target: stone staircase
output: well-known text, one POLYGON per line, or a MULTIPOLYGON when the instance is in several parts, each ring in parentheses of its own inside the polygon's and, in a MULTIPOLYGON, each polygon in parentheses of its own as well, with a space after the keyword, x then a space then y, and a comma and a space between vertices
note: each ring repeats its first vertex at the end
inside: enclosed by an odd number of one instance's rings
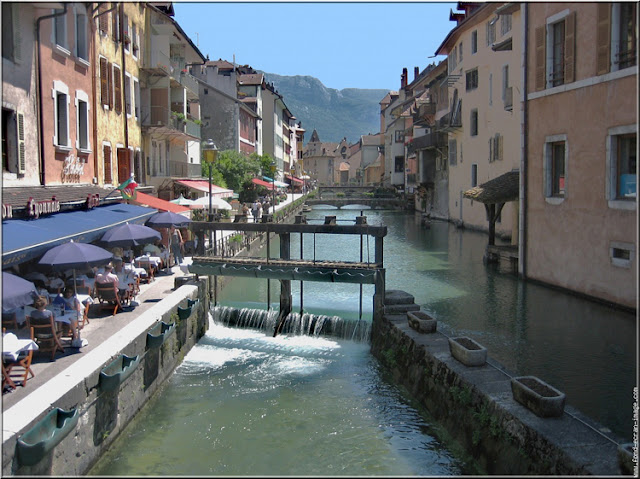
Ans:
POLYGON ((420 311, 420 306, 414 303, 414 296, 404 291, 398 290, 385 290, 384 314, 404 314, 410 311, 420 311))

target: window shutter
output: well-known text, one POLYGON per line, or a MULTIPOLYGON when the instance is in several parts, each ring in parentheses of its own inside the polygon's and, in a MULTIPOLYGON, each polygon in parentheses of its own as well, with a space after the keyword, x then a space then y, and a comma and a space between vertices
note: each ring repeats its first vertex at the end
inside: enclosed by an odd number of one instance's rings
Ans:
POLYGON ((111 12, 112 24, 112 38, 114 42, 118 42, 118 36, 119 32, 118 23, 118 17, 117 6, 115 10, 111 12))
POLYGON ((111 168, 111 148, 107 145, 103 145, 104 165, 104 183, 112 183, 111 168))
POLYGON ((488 139, 489 147, 489 161, 490 163, 493 162, 493 137, 491 137, 488 139))
POLYGON ((611 4, 602 2, 597 4, 597 21, 596 44, 596 75, 600 75, 608 73, 610 69, 611 27, 611 4))
POLYGON ((107 65, 108 81, 108 105, 111 110, 113 107, 113 67, 112 65, 109 61, 107 65))
POLYGON ((19 23, 20 15, 18 10, 19 6, 17 5, 13 5, 12 17, 13 41, 13 61, 16 63, 20 63, 22 59, 21 50, 21 28, 19 23))
POLYGON ((103 12, 107 12, 107 5, 103 3, 101 3, 99 9, 100 14, 99 19, 99 30, 101 34, 107 35, 108 33, 108 15, 103 12))
POLYGON ((574 11, 568 15, 565 21, 565 46, 564 69, 565 73, 564 80, 565 83, 575 82, 575 48, 576 26, 576 12, 574 11))
POLYGON ((500 158, 500 137, 499 133, 494 134, 493 153, 493 161, 498 161, 500 158))
POLYGON ((106 58, 100 58, 100 73, 101 95, 101 104, 105 106, 109 106, 108 93, 108 63, 106 58))
POLYGON ((24 122, 24 115, 21 113, 17 113, 17 125, 18 147, 18 173, 26 173, 26 162, 25 145, 24 122))
POLYGON ((115 103, 114 108, 117 114, 122 112, 122 94, 120 70, 118 69, 114 69, 114 81, 115 99, 115 103))
POLYGON ((498 155, 498 160, 501 161, 503 160, 503 151, 504 137, 498 134, 497 139, 497 141, 499 146, 498 155))
POLYGON ((546 74, 545 69, 545 44, 546 26, 542 26, 535 29, 535 90, 537 91, 545 89, 545 78, 546 74))

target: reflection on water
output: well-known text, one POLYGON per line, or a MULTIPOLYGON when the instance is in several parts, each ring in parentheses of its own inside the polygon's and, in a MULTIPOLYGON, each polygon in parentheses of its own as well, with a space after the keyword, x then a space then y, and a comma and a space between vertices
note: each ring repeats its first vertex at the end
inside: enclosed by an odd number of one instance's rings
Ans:
POLYGON ((434 437, 430 424, 411 407, 395 388, 381 378, 381 373, 366 344, 318 337, 284 335, 273 338, 260 331, 228 328, 214 323, 206 335, 186 357, 159 395, 151 401, 93 469, 90 475, 453 475, 474 471, 464 463, 453 457, 434 437))

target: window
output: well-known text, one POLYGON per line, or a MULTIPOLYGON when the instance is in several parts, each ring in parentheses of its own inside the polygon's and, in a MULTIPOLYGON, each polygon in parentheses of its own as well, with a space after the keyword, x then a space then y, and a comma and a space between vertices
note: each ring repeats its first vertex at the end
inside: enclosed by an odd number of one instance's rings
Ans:
POLYGON ((545 146, 545 161, 543 167, 545 179, 545 198, 558 198, 563 199, 566 195, 566 172, 567 158, 566 135, 557 135, 559 136, 548 137, 545 146))
POLYGON ((475 69, 467 71, 466 74, 466 91, 468 91, 473 90, 478 88, 478 70, 476 67, 475 69))
POLYGON ((456 165, 457 163, 457 145, 456 140, 449 140, 448 143, 449 165, 456 165))
POLYGON ((396 143, 400 143, 404 142, 404 131, 398 130, 396 130, 395 133, 395 141, 396 143))
POLYGON ((111 12, 112 26, 112 38, 114 42, 120 42, 120 31, 119 24, 120 20, 119 15, 119 5, 117 4, 116 8, 111 12))
POLYGON ((67 86, 63 83, 55 80, 52 94, 54 103, 54 145, 67 148, 71 146, 69 139, 69 128, 68 121, 69 117, 68 113, 69 97, 69 91, 67 86))
POLYGON ((470 112, 470 135, 473 136, 477 136, 478 134, 478 110, 473 108, 470 112))
POLYGON ((449 54, 448 59, 448 71, 449 73, 453 73, 457 65, 457 47, 454 47, 451 53, 449 54))
POLYGON ((478 35, 477 30, 474 30, 471 35, 471 54, 473 54, 477 53, 477 43, 478 35))
POLYGON ((137 121, 138 120, 140 119, 140 84, 138 80, 134 78, 133 81, 134 86, 133 91, 133 99, 134 115, 137 121))
MULTIPOLYGON (((68 51, 67 39, 66 20, 66 14, 53 17, 53 38, 54 44, 68 51)), ((56 14, 65 11, 62 9, 56 9, 52 12, 56 14)))
POLYGON ((112 182, 112 170, 111 148, 110 144, 103 144, 103 156, 104 178, 104 183, 108 184, 112 182))
POLYGON ((489 138, 488 143, 489 141, 489 162, 500 161, 503 159, 503 137, 498 133, 496 133, 495 136, 489 138))
POLYGON ((21 60, 21 30, 19 24, 19 17, 17 10, 19 4, 4 2, 2 4, 2 57, 17 63, 21 60))
POLYGON ((477 164, 472 164, 471 167, 471 187, 473 187, 477 186, 477 164))
MULTIPOLYGON (((87 26, 87 17, 84 11, 78 11, 75 16, 76 28, 76 43, 75 47, 76 49, 75 53, 76 57, 88 61, 89 59, 88 49, 87 26)), ((85 7, 76 7, 80 9, 85 7)))
POLYGON ((100 34, 106 36, 108 33, 108 15, 105 13, 108 11, 108 7, 106 3, 100 3, 99 8, 99 13, 98 17, 99 21, 98 29, 100 34))
POLYGON ((121 74, 120 67, 113 65, 113 82, 114 104, 114 109, 117 114, 122 113, 122 95, 121 74))
POLYGON ((89 99, 87 94, 81 91, 77 91, 76 94, 77 122, 77 132, 76 147, 81 150, 90 150, 89 131, 89 99))
POLYGON ((136 24, 132 22, 131 31, 132 53, 133 56, 135 57, 139 56, 139 39, 138 28, 136 24))
POLYGON ((507 98, 507 90, 509 87, 509 65, 504 65, 502 68, 502 99, 504 102, 507 98))
POLYGON ((463 42, 461 41, 458 48, 459 54, 459 62, 460 64, 463 60, 463 42))
POLYGON ((124 47, 126 52, 130 52, 130 48, 132 40, 131 36, 131 32, 129 28, 129 21, 128 17, 125 13, 123 16, 123 28, 124 32, 123 35, 123 39, 124 47))
POLYGON ((501 35, 504 35, 510 31, 511 31, 512 25, 512 15, 510 14, 502 14, 501 16, 500 14, 501 26, 501 35))
POLYGON ((489 21, 486 25, 486 44, 487 46, 491 46, 495 41, 496 34, 495 23, 494 21, 489 21))
POLYGON ((404 157, 402 156, 396 156, 395 159, 394 165, 394 169, 395 173, 402 173, 404 170, 404 157))
POLYGON ((125 111, 128 117, 132 115, 132 95, 131 80, 131 76, 127 73, 125 73, 124 95, 125 101, 125 111))
POLYGON ((492 103, 492 73, 490 73, 489 76, 489 104, 491 107, 492 103))
POLYGON ((636 65, 636 58, 637 54, 636 47, 637 40, 636 36, 637 28, 637 3, 632 2, 630 3, 619 3, 615 5, 620 10, 618 40, 617 56, 616 60, 620 69, 636 65))
POLYGON ((614 266, 626 268, 631 268, 634 262, 635 250, 635 245, 631 243, 612 241, 609 248, 611 263, 614 266))
POLYGON ((618 202, 609 206, 627 208, 634 206, 637 198, 637 136, 636 125, 630 125, 613 128, 608 131, 607 144, 607 172, 608 200, 618 202))
POLYGON ((546 25, 535 29, 534 47, 535 51, 535 86, 536 90, 558 86, 575 81, 575 34, 576 16, 575 12, 564 11, 547 19, 546 25))

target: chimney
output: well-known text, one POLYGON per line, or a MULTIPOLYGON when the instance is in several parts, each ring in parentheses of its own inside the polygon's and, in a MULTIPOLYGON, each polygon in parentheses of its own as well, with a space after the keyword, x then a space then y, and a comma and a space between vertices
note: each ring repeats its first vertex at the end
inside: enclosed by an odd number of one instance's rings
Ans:
POLYGON ((417 79, 419 75, 419 68, 420 67, 416 66, 414 68, 414 81, 417 80, 417 79))
POLYGON ((401 88, 405 88, 407 86, 408 74, 407 68, 403 68, 401 79, 401 88))

